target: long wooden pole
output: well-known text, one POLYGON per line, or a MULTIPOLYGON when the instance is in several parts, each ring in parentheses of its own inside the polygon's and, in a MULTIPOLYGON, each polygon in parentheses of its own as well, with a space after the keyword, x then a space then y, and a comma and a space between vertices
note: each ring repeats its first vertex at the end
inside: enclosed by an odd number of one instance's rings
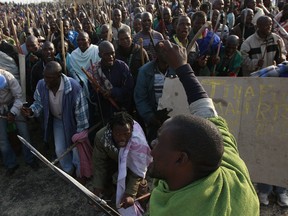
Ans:
POLYGON ((206 22, 198 31, 194 36, 192 40, 190 42, 187 47, 187 53, 188 55, 191 49, 195 43, 196 41, 205 29, 209 27, 210 25, 211 27, 211 23, 210 21, 206 21, 206 22))
POLYGON ((28 142, 22 137, 18 135, 17 135, 20 141, 40 160, 47 166, 57 174, 64 179, 69 182, 78 189, 90 200, 94 203, 109 215, 113 215, 120 216, 120 214, 111 207, 108 205, 106 201, 97 196, 80 183, 78 181, 68 174, 54 165, 37 150, 28 142))
POLYGON ((61 51, 63 63, 63 70, 65 75, 67 75, 66 64, 66 55, 65 48, 64 35, 64 31, 63 22, 61 19, 60 24, 60 29, 61 33, 60 31, 61 37, 61 51))

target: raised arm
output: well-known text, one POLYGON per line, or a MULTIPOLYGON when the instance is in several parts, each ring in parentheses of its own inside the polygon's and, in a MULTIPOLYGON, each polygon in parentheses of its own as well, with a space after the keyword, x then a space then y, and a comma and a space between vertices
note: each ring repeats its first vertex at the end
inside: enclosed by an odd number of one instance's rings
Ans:
POLYGON ((187 65, 187 58, 186 49, 175 44, 173 44, 168 41, 160 42, 162 50, 169 64, 176 72, 185 90, 190 109, 191 114, 200 116, 206 118, 217 116, 215 108, 211 98, 209 98, 206 92, 203 87, 199 81, 196 77, 192 69, 188 63, 187 65))

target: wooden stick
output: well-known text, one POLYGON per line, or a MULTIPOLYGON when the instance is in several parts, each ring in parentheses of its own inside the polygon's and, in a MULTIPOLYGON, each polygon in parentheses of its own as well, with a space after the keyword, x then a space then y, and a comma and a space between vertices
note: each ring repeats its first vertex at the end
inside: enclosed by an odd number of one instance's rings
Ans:
POLYGON ((4 24, 5 28, 8 28, 8 21, 6 11, 4 14, 4 24))
POLYGON ((138 201, 149 197, 152 195, 150 193, 146 193, 148 194, 145 194, 135 199, 134 201, 138 201))
MULTIPOLYGON (((282 59, 282 56, 281 43, 279 38, 277 41, 277 43, 279 51, 279 61, 282 59)), ((281 62, 279 62, 279 63, 280 63, 281 62)))
MULTIPOLYGON (((78 141, 74 143, 66 149, 66 151, 62 153, 59 157, 52 162, 50 162, 54 165, 56 164, 64 157, 75 147, 82 142, 78 142, 78 141)), ((99 125, 100 127, 101 122, 98 122, 98 123, 89 129, 88 130, 88 134, 95 130, 99 125)))
MULTIPOLYGON (((218 57, 220 52, 221 46, 221 40, 223 40, 224 30, 226 25, 227 19, 226 13, 225 12, 224 23, 223 21, 221 32, 220 39, 217 49, 216 58, 218 57)), ((212 76, 215 76, 216 65, 214 65, 212 69, 212 76)))
MULTIPOLYGON (((272 17, 272 19, 284 33, 287 37, 288 35, 287 31, 281 26, 281 25, 274 17, 272 14, 273 19, 272 17)), ((271 15, 271 14, 267 8, 263 5, 260 5, 262 9, 263 9, 266 14, 271 15)))
POLYGON ((139 38, 140 50, 141 54, 140 52, 141 58, 141 64, 144 65, 144 59, 143 46, 143 39, 141 38, 139 38))
POLYGON ((31 152, 48 167, 65 180, 69 182, 83 193, 88 199, 94 203, 109 215, 115 215, 120 216, 120 214, 111 207, 102 199, 94 194, 70 175, 66 173, 62 170, 55 166, 49 161, 37 150, 28 142, 22 137, 18 135, 17 136, 22 143, 27 147, 28 147, 31 152))
POLYGON ((186 51, 187 49, 187 53, 188 55, 190 51, 194 44, 198 38, 202 33, 204 30, 210 26, 211 26, 211 22, 210 21, 206 21, 206 23, 200 28, 191 41, 188 45, 186 51))
MULTIPOLYGON (((103 96, 105 94, 104 90, 101 87, 96 79, 88 72, 82 67, 81 66, 81 70, 84 72, 92 86, 96 92, 100 92, 103 96)), ((107 98, 107 99, 112 105, 113 106, 118 110, 122 110, 120 108, 111 96, 109 96, 105 98, 107 98)))
POLYGON ((64 35, 64 31, 63 22, 61 19, 60 24, 61 33, 60 31, 61 37, 61 51, 63 63, 63 70, 65 75, 67 75, 66 65, 66 61, 65 48, 64 35))
POLYGON ((30 27, 30 16, 29 11, 27 6, 26 16, 27 14, 27 25, 29 29, 30 27))
POLYGON ((16 31, 16 26, 14 24, 13 19, 11 19, 11 22, 13 34, 16 45, 18 52, 18 53, 23 54, 22 50, 20 46, 20 42, 19 42, 16 31))
POLYGON ((244 41, 245 30, 246 26, 247 14, 248 14, 247 7, 245 9, 244 16, 244 20, 242 34, 242 40, 244 41))

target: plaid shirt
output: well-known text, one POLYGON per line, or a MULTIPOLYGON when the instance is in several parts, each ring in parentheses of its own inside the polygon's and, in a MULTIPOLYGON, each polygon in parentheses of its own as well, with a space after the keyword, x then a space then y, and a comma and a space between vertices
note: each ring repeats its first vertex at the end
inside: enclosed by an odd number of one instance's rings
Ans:
MULTIPOLYGON (((89 127, 88 118, 88 104, 86 99, 83 95, 82 89, 80 85, 73 79, 68 77, 63 74, 62 76, 64 81, 64 91, 62 103, 62 119, 65 130, 67 134, 67 139, 71 140, 72 135, 77 132, 78 133, 88 128, 89 127)), ((49 90, 46 85, 44 80, 42 78, 37 85, 36 90, 34 94, 34 103, 30 107, 34 113, 35 116, 39 116, 42 111, 44 111, 44 118, 45 136, 47 131, 47 126, 49 118, 49 90)))

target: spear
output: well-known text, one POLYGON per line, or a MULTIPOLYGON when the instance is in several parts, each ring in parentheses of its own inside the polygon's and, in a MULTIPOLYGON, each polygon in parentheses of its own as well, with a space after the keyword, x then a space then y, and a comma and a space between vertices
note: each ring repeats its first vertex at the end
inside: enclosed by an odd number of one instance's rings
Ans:
POLYGON ((70 183, 82 192, 88 199, 94 203, 108 214, 112 216, 117 215, 115 216, 120 216, 120 214, 107 204, 107 202, 94 194, 84 186, 71 176, 60 169, 47 160, 44 156, 22 137, 18 135, 17 135, 20 141, 27 147, 28 147, 31 152, 47 166, 51 169, 62 178, 70 183))

